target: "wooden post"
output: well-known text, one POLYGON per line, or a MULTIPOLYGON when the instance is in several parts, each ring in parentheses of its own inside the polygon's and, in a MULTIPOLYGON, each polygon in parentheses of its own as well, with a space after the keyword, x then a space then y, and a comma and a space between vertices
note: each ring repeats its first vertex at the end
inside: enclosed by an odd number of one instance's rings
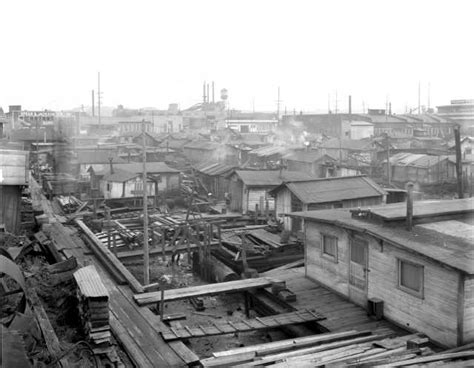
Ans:
POLYGON ((165 288, 163 284, 161 286, 161 291, 160 314, 160 320, 163 321, 164 312, 165 302, 164 296, 165 292, 165 288))
POLYGON ((145 126, 145 122, 143 119, 142 126, 142 132, 143 138, 142 142, 143 156, 143 173, 142 177, 143 183, 143 231, 144 238, 143 240, 144 268, 144 284, 147 285, 149 284, 149 255, 148 232, 148 208, 147 185, 147 169, 146 164, 147 160, 146 153, 146 136, 145 132, 146 130, 145 126))
POLYGON ((162 258, 163 262, 166 262, 166 241, 165 236, 166 232, 165 228, 162 228, 162 233, 161 231, 162 239, 162 258))
POLYGON ((244 234, 242 236, 242 255, 241 253, 242 258, 243 272, 244 274, 246 272, 248 268, 246 250, 246 240, 244 234))
POLYGON ((409 182, 407 185, 407 205, 406 220, 407 230, 410 231, 412 230, 413 220, 413 187, 414 187, 413 183, 409 182))
POLYGON ((113 251, 115 256, 117 257, 117 247, 116 238, 117 234, 115 232, 113 235, 113 251))
POLYGON ((250 296, 248 292, 246 290, 244 293, 244 300, 245 310, 245 314, 247 318, 250 318, 250 296))
POLYGON ((456 160, 456 166, 457 182, 458 198, 464 198, 464 194, 462 176, 462 157, 461 150, 460 131, 460 127, 456 126, 454 129, 455 142, 456 160))

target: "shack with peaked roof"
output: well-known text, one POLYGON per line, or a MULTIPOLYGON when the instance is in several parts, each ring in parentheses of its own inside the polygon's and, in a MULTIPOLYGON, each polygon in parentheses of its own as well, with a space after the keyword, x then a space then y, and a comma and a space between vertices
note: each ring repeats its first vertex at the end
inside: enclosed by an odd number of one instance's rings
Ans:
POLYGON ((237 161, 237 156, 232 147, 223 143, 214 142, 210 141, 195 141, 186 144, 183 147, 184 154, 188 160, 192 163, 197 163, 204 162, 212 160, 216 162, 228 163, 233 161, 237 161))
MULTIPOLYGON (((440 155, 436 156, 424 154, 403 153, 399 153, 390 157, 390 163, 391 177, 392 181, 400 183, 406 183, 409 181, 420 184, 432 184, 446 182, 454 182, 456 179, 455 156, 440 155)), ((383 163, 385 173, 387 173, 387 161, 383 163)))
POLYGON ((212 193, 213 197, 219 200, 225 200, 225 193, 230 193, 230 182, 228 176, 236 167, 235 165, 229 165, 222 163, 210 162, 206 162, 194 166, 193 168, 197 179, 206 193, 212 193))
POLYGON ((269 193, 269 191, 286 181, 308 180, 314 178, 311 174, 296 172, 292 172, 277 170, 235 170, 229 175, 230 183, 231 204, 230 207, 232 211, 247 213, 256 211, 262 213, 267 210, 274 211, 274 199, 269 193))
MULTIPOLYGON (((91 170, 91 187, 94 189, 99 189, 104 198, 126 198, 142 196, 143 188, 143 176, 142 178, 143 167, 143 163, 121 163, 119 164, 113 164, 105 170, 101 171, 97 171, 91 170)), ((180 190, 181 180, 180 172, 167 166, 164 162, 147 162, 147 193, 151 196, 157 196, 164 193, 168 195, 178 194, 180 190)))
POLYGON ((326 154, 322 154, 320 151, 314 150, 301 150, 284 156, 283 158, 286 165, 286 169, 289 171, 296 171, 309 173, 316 177, 322 178, 335 175, 334 163, 336 163, 336 159, 326 154))
MULTIPOLYGON (((381 204, 385 202, 386 192, 373 181, 369 178, 364 176, 348 176, 344 177, 336 177, 293 182, 286 182, 282 184, 270 191, 270 195, 274 196, 275 200, 275 208, 276 216, 283 216, 292 212, 338 208, 345 208, 371 206, 381 204)), ((284 216, 283 220, 285 229, 296 232, 302 230, 302 221, 298 218, 292 218, 284 216)))
POLYGON ((414 202, 413 226, 410 232, 405 225, 406 215, 406 204, 394 204, 359 210, 339 209, 295 212, 290 215, 295 218, 304 219, 305 276, 318 282, 366 308, 369 314, 376 314, 408 329, 413 329, 427 334, 432 341, 450 347, 474 342, 474 237, 472 232, 474 209, 474 199, 470 199, 414 202))

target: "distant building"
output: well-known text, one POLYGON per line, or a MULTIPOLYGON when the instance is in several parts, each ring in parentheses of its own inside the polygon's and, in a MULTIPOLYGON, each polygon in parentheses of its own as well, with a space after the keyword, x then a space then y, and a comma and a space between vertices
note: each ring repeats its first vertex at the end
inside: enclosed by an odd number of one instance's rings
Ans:
POLYGON ((227 127, 239 133, 251 133, 266 134, 272 132, 277 125, 278 124, 278 120, 275 114, 271 113, 246 113, 231 111, 228 116, 226 120, 226 127, 227 127))
POLYGON ((451 100, 450 105, 445 105, 437 106, 438 115, 448 118, 453 121, 461 125, 462 129, 470 129, 474 128, 474 99, 463 99, 461 100, 451 100))

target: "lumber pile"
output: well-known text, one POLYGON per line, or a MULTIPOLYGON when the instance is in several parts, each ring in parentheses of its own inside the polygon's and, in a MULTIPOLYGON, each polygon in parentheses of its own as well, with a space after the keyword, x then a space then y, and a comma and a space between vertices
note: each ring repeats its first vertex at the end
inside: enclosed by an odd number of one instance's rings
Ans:
POLYGON ((60 207, 65 214, 70 214, 74 212, 78 209, 82 207, 83 207, 84 203, 72 195, 59 195, 55 197, 55 198, 60 207))
POLYGON ((109 295, 94 266, 90 265, 82 268, 74 273, 74 277, 78 286, 77 291, 77 297, 79 301, 78 307, 84 330, 88 335, 93 345, 94 351, 106 352, 110 345, 110 336, 111 338, 109 319, 109 295))
POLYGON ((258 366, 287 367, 313 367, 322 366, 329 367, 352 366, 375 366, 372 364, 384 364, 411 359, 415 357, 426 356, 433 353, 429 347, 412 347, 408 342, 413 339, 418 339, 422 335, 414 334, 396 337, 391 330, 380 329, 373 331, 358 331, 354 330, 334 333, 327 333, 255 345, 219 352, 213 352, 212 357, 200 360, 203 367, 243 366, 247 367, 258 366))

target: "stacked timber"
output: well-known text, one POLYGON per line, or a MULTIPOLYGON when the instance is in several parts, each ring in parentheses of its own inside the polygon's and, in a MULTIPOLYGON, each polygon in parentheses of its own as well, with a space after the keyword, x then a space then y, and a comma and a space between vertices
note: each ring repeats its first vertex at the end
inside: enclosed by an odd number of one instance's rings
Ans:
POLYGON ((55 198, 64 213, 69 214, 74 212, 82 206, 83 206, 83 202, 76 198, 75 196, 71 195, 68 196, 64 195, 59 195, 55 197, 55 198))
POLYGON ((108 306, 109 295, 94 266, 90 265, 82 268, 74 273, 74 277, 78 286, 77 291, 77 295, 79 302, 78 306, 84 330, 87 334, 93 344, 93 348, 95 352, 100 351, 105 352, 110 345, 110 336, 111 338, 109 319, 109 304, 108 306))

